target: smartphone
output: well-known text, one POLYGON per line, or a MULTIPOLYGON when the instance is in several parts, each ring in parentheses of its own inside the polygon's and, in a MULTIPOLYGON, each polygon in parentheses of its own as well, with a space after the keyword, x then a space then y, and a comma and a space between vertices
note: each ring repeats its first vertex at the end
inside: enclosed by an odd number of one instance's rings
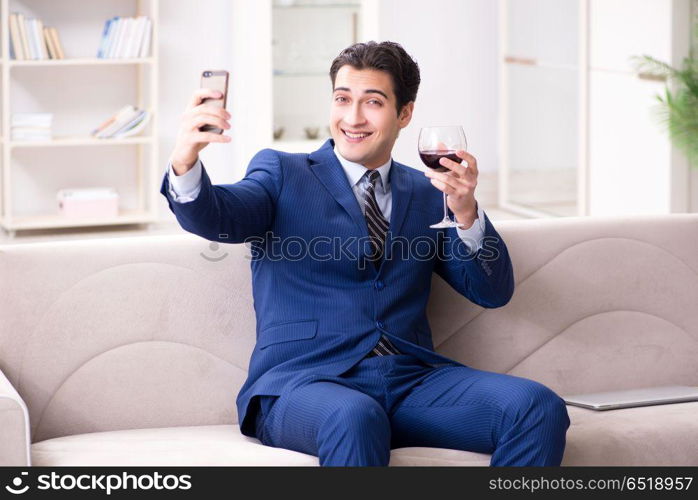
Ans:
MULTIPOLYGON (((225 70, 204 70, 201 75, 201 80, 200 87, 220 91, 223 95, 222 97, 217 99, 211 98, 206 98, 201 102, 225 109, 227 101, 228 81, 229 73, 225 70)), ((208 124, 200 127, 198 131, 207 132, 212 132, 221 134, 224 130, 208 124)))

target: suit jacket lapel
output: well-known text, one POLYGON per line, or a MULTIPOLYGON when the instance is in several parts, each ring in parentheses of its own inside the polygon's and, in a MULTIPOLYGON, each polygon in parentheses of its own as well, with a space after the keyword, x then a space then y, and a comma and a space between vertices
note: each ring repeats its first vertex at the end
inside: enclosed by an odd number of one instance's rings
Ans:
POLYGON ((368 236, 368 232, 365 220, 352 189, 347 180, 346 175, 339 161, 333 151, 334 145, 332 139, 328 139, 321 148, 310 154, 309 159, 314 163, 311 169, 325 187, 350 216, 357 226, 362 235, 368 236))
POLYGON ((390 171, 390 182, 392 198, 392 205, 388 236, 386 240, 386 248, 385 259, 389 258, 392 253, 391 239, 400 234, 412 195, 412 180, 406 167, 394 161, 393 160, 390 171))
MULTIPOLYGON (((366 222, 342 166, 334 153, 334 143, 332 139, 328 139, 321 148, 310 154, 309 159, 313 163, 311 169, 325 187, 350 216, 357 226, 361 235, 368 236, 368 232, 366 222)), ((412 180, 405 166, 393 161, 390 170, 390 180, 392 203, 385 257, 384 261, 390 257, 392 248, 390 244, 391 238, 399 235, 406 216, 408 207, 412 196, 412 180)))

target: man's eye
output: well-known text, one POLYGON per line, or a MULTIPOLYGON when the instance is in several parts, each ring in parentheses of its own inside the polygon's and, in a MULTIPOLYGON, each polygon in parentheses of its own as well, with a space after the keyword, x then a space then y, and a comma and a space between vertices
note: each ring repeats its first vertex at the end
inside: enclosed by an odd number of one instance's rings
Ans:
POLYGON ((345 97, 341 96, 337 96, 335 99, 335 101, 344 102, 346 100, 345 97))
POLYGON ((378 100, 377 100, 373 99, 375 100, 370 100, 369 103, 373 104, 382 105, 382 103, 378 100))

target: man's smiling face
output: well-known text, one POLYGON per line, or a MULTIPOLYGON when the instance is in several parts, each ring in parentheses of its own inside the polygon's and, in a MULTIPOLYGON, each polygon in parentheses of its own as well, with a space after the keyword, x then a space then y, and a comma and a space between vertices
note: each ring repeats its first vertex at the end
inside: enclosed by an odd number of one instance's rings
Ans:
POLYGON ((390 74, 384 71, 369 69, 359 70, 350 65, 344 65, 337 72, 334 85, 330 117, 331 135, 342 157, 352 162, 361 164, 368 168, 377 168, 388 161, 394 144, 400 130, 406 126, 411 119, 414 102, 405 105, 398 116, 396 108, 396 99, 390 74))

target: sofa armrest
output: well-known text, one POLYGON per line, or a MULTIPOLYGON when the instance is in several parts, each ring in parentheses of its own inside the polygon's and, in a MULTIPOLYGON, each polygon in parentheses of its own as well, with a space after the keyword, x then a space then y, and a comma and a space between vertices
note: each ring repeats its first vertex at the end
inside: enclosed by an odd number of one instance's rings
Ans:
POLYGON ((31 466, 29 418, 27 407, 25 403, 2 371, 0 371, 0 466, 31 466))

